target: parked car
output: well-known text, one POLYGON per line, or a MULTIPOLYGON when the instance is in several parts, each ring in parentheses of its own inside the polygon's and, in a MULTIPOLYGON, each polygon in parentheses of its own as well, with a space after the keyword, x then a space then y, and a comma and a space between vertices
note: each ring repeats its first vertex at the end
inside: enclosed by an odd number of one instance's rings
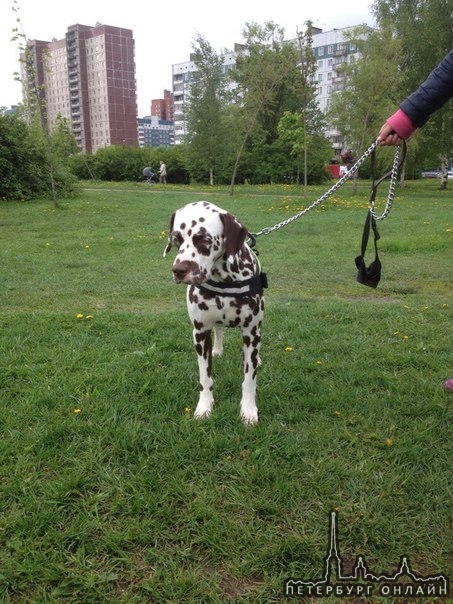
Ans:
MULTIPOLYGON (((421 174, 422 178, 440 178, 441 176, 441 172, 440 168, 424 171, 421 174)), ((453 170, 449 170, 448 173, 447 178, 449 179, 453 179, 453 170)))
POLYGON ((441 176, 441 173, 440 169, 435 169, 431 170, 423 171, 421 174, 422 178, 437 178, 441 176))

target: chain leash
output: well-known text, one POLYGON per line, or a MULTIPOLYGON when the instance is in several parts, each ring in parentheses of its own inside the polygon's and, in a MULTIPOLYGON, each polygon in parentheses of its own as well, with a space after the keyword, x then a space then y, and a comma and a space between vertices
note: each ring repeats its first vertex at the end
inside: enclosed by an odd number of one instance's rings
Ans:
MULTIPOLYGON (((256 242, 256 238, 264 234, 269 234, 290 224, 321 204, 351 178, 360 167, 375 151, 378 145, 377 139, 370 146, 349 170, 323 195, 309 206, 305 208, 297 214, 270 227, 265 227, 260 231, 256 233, 249 233, 249 237, 253 247, 256 242)), ((386 178, 390 175, 390 180, 389 191, 385 207, 382 214, 378 216, 375 210, 375 202, 374 197, 370 204, 370 211, 373 217, 377 220, 382 220, 387 217, 391 209, 394 199, 398 170, 404 160, 406 152, 406 145, 403 140, 404 153, 401 159, 400 145, 396 147, 395 154, 391 171, 384 175, 374 186, 375 189, 386 178)))

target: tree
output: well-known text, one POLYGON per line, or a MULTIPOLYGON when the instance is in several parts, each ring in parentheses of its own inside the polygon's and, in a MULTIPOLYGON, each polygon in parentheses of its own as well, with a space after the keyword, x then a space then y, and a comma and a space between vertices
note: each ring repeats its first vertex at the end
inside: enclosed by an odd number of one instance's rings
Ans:
POLYGON ((70 123, 68 119, 64 118, 59 114, 56 119, 55 124, 51 133, 52 148, 56 156, 65 161, 70 156, 79 152, 74 134, 70 123))
MULTIPOLYGON (((35 146, 35 156, 41 159, 39 165, 35 162, 35 173, 30 175, 29 184, 29 192, 30 196, 43 195, 50 196, 53 202, 54 207, 58 207, 57 197, 74 194, 74 180, 67 167, 64 157, 60 157, 54 149, 54 139, 47 121, 44 90, 38 84, 33 43, 28 40, 22 29, 20 16, 16 20, 19 25, 13 32, 13 41, 18 42, 23 70, 25 75, 22 84, 24 92, 23 118, 27 120, 28 132, 34 139, 31 144, 35 146), (48 179, 48 186, 43 186, 43 179, 48 179)), ((17 0, 13 0, 13 11, 19 14, 19 8, 17 0)), ((57 133, 54 138, 57 143, 62 125, 57 125, 57 133)), ((20 75, 16 78, 20 80, 20 75)))
MULTIPOLYGON (((41 197, 49 197, 50 191, 49 167, 47 149, 47 142, 39 125, 27 124, 20 114, 0 115, 0 198, 7 200, 26 200, 41 197)), ((75 180, 69 173, 67 168, 60 164, 61 168, 54 173, 54 182, 56 194, 67 197, 74 194, 75 188, 75 180)))
POLYGON ((283 97, 283 91, 293 84, 298 76, 297 68, 298 62, 297 51, 293 44, 284 44, 283 30, 272 22, 266 22, 263 27, 255 23, 247 23, 243 33, 245 50, 239 54, 235 68, 232 72, 231 76, 236 85, 234 90, 236 103, 238 108, 239 129, 241 133, 241 139, 236 155, 230 186, 230 194, 233 194, 239 163, 249 138, 260 123, 263 127, 263 132, 269 132, 270 128, 263 125, 273 117, 273 124, 276 131, 278 121, 276 111, 283 97))
MULTIPOLYGON (((345 82, 343 90, 333 93, 328 113, 328 119, 341 134, 347 147, 351 149, 354 156, 359 157, 375 138, 381 124, 391 112, 400 88, 401 73, 399 69, 400 51, 399 41, 387 30, 372 31, 368 28, 358 27, 349 36, 349 42, 356 45, 362 57, 349 64, 341 64, 337 69, 343 77, 345 82)), ((388 153, 386 149, 379 157, 379 161, 388 161, 388 153)))
POLYGON ((300 77, 298 89, 299 89, 300 105, 299 109, 301 130, 301 138, 294 139, 292 146, 292 154, 300 159, 303 158, 304 194, 306 197, 307 191, 308 177, 308 160, 309 138, 313 139, 316 135, 324 129, 324 120, 316 100, 316 92, 314 80, 314 76, 316 72, 316 61, 312 46, 313 42, 313 27, 311 21, 306 21, 306 32, 299 32, 297 38, 300 64, 299 65, 300 77), (304 141, 301 147, 300 141, 304 141))
MULTIPOLYGON (((394 39, 398 39, 401 49, 400 59, 398 65, 401 75, 401 84, 398 89, 397 105, 423 82, 431 71, 453 47, 453 34, 452 21, 453 7, 452 0, 421 0, 417 2, 410 0, 375 0, 372 6, 373 12, 380 27, 390 32, 394 39)), ((429 122, 412 137, 410 143, 411 154, 418 156, 418 163, 425 162, 424 168, 431 167, 430 162, 439 161, 443 169, 442 189, 447 187, 447 171, 450 164, 453 148, 453 117, 450 105, 444 107, 431 116, 429 122)))
POLYGON ((328 175, 325 167, 331 156, 331 146, 328 140, 323 136, 314 132, 310 133, 307 127, 306 116, 302 113, 285 112, 280 121, 278 128, 280 140, 284 141, 290 150, 290 154, 296 165, 297 172, 299 171, 301 162, 303 162, 304 184, 305 188, 309 184, 318 184, 328 179, 328 175))
POLYGON ((192 75, 188 104, 186 111, 186 120, 188 133, 186 137, 188 155, 187 162, 192 176, 197 180, 204 180, 208 173, 210 185, 214 184, 215 175, 219 173, 225 162, 226 148, 225 142, 229 139, 225 123, 222 117, 222 111, 225 105, 227 83, 223 70, 224 57, 222 53, 217 55, 209 44, 202 36, 198 35, 195 42, 192 46, 194 50, 194 62, 197 69, 192 75))

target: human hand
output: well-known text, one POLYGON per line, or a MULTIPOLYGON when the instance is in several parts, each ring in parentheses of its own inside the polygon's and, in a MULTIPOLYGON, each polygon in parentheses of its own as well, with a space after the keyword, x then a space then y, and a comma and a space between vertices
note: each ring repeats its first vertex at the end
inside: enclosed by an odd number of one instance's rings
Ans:
POLYGON ((399 144, 402 140, 400 137, 392 128, 386 121, 381 128, 377 138, 378 143, 382 146, 395 146, 399 144))

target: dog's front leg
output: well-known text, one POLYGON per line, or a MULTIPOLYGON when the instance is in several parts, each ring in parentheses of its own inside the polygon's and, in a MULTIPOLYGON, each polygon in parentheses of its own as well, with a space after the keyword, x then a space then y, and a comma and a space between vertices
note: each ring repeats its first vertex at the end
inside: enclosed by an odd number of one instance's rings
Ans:
POLYGON ((261 334, 259 325, 255 325, 250 332, 243 332, 243 345, 244 377, 242 385, 242 398, 240 406, 241 413, 241 417, 246 424, 256 424, 258 421, 258 410, 256 404, 256 390, 257 370, 260 363, 259 351, 260 351, 261 334))
POLYGON ((212 341, 211 330, 201 331, 194 327, 193 336, 197 355, 199 371, 199 382, 200 394, 198 403, 194 413, 195 418, 200 418, 209 417, 214 403, 213 394, 212 363, 212 341))
POLYGON ((216 324, 214 327, 214 342, 212 352, 214 356, 222 356, 223 352, 223 325, 216 324))

